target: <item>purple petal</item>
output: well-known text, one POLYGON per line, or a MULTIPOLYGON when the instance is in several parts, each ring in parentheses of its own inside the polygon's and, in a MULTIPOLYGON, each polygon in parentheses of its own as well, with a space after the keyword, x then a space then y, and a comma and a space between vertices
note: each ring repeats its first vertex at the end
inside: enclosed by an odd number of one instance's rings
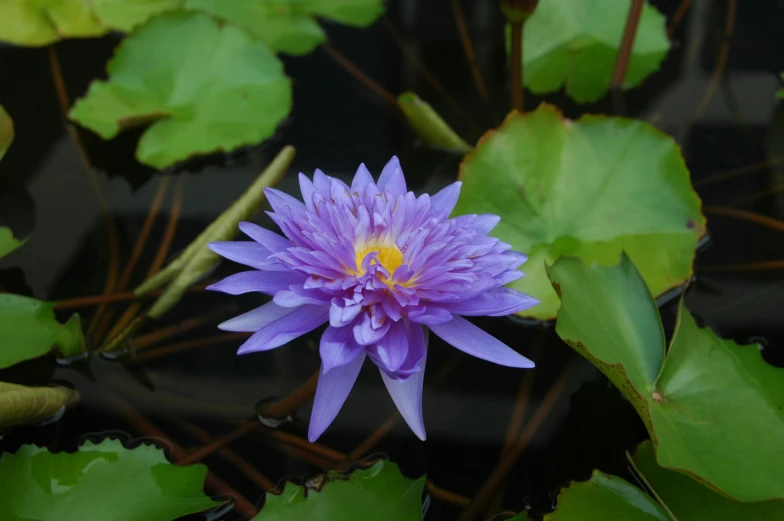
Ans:
POLYGON ((374 363, 386 372, 393 374, 397 372, 406 360, 409 349, 409 342, 407 332, 403 321, 392 323, 386 335, 379 340, 379 342, 367 351, 374 354, 374 363))
POLYGON ((223 241, 221 242, 213 242, 208 245, 211 250, 217 254, 229 260, 243 264, 260 270, 279 271, 283 271, 289 269, 279 264, 276 259, 269 259, 271 253, 269 249, 254 241, 223 241))
POLYGON ((207 287, 206 290, 218 291, 233 295, 237 295, 252 292, 260 292, 268 294, 274 294, 278 291, 288 289, 290 285, 297 284, 302 284, 307 278, 303 275, 294 271, 261 271, 255 270, 251 271, 241 272, 227 277, 220 281, 207 287))
POLYGON ((534 363, 465 319, 455 315, 452 320, 444 324, 433 325, 429 326, 435 334, 454 347, 468 354, 500 365, 521 368, 534 368, 534 363))
POLYGON ((433 215, 439 219, 446 219, 452 212, 458 200, 462 184, 462 182, 458 181, 446 187, 430 198, 430 204, 433 215))
POLYGON ((421 306, 421 307, 410 312, 408 315, 409 320, 418 323, 428 325, 443 324, 450 321, 452 318, 452 313, 442 306, 438 307, 428 306, 429 307, 421 306))
POLYGON ((319 350, 322 363, 322 372, 325 373, 352 362, 357 356, 364 352, 363 348, 353 341, 353 335, 351 327, 346 327, 338 328, 329 326, 321 337, 319 350))
POLYGON ((380 327, 374 328, 372 324, 372 321, 368 313, 364 313, 358 321, 353 325, 353 331, 356 342, 362 345, 371 345, 377 343, 388 331, 392 321, 387 318, 380 327))
POLYGON ((295 310, 297 308, 286 308, 278 306, 272 301, 253 310, 228 320, 218 325, 218 328, 225 331, 238 332, 255 332, 267 325, 275 321, 284 317, 295 310))
POLYGON ((422 408, 422 400, 424 376, 424 367, 425 363, 423 358, 421 370, 404 380, 399 379, 389 376, 380 368, 381 377, 401 415, 418 438, 423 441, 426 439, 422 408))
POLYGON ((298 179, 299 179, 300 190, 305 204, 307 208, 310 212, 314 212, 315 210, 313 198, 316 193, 316 190, 313 184, 303 173, 299 173, 298 179))
POLYGON ((238 354, 244 354, 252 352, 269 350, 280 346, 318 327, 327 321, 329 310, 329 306, 304 305, 297 308, 283 318, 270 323, 260 329, 239 347, 238 354))
POLYGON ((506 316, 532 307, 539 304, 539 300, 515 290, 507 288, 498 288, 493 290, 483 293, 465 301, 444 303, 438 306, 454 314, 469 316, 506 316))
POLYGON ((362 194, 366 186, 375 186, 375 184, 372 176, 366 167, 363 162, 358 168, 354 177, 352 181, 351 188, 351 192, 357 192, 360 194, 362 194))
POLYGON ((405 194, 407 189, 404 175, 397 157, 393 156, 383 169, 378 181, 378 188, 382 191, 388 191, 394 195, 398 195, 405 194))
POLYGON ((281 251, 293 246, 292 242, 276 233, 250 222, 240 222, 239 225, 240 230, 254 240, 270 250, 272 252, 276 252, 281 251))
POLYGON ((273 300, 279 306, 288 308, 295 307, 306 304, 324 305, 329 303, 329 296, 322 291, 305 289, 299 285, 291 285, 288 290, 283 290, 276 293, 273 300))
POLYGON ((267 187, 269 188, 264 188, 264 194, 275 212, 278 213, 288 214, 287 208, 295 210, 305 211, 306 207, 301 201, 279 190, 267 187))
POLYGON ((501 220, 500 216, 492 214, 481 214, 476 216, 476 220, 470 225, 479 235, 486 236, 501 220))
POLYGON ((356 358, 346 365, 335 368, 327 373, 322 367, 317 386, 308 433, 309 442, 315 442, 332 422, 339 412, 356 380, 365 358, 364 352, 359 354, 356 358))
POLYGON ((353 321, 360 312, 362 308, 361 302, 355 302, 351 301, 347 302, 342 298, 334 298, 331 303, 330 310, 330 325, 334 327, 343 327, 353 321))

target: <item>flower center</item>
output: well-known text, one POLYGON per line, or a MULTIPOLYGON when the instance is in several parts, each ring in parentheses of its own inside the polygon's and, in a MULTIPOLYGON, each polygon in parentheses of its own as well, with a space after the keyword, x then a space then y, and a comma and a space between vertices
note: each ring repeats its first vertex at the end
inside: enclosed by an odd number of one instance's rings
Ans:
POLYGON ((374 252, 378 253, 376 257, 378 261, 389 273, 391 278, 394 274, 397 268, 403 264, 403 254, 397 246, 393 244, 388 246, 384 246, 369 244, 362 250, 357 249, 356 260, 357 271, 360 276, 365 273, 362 267, 362 262, 369 253, 374 252))

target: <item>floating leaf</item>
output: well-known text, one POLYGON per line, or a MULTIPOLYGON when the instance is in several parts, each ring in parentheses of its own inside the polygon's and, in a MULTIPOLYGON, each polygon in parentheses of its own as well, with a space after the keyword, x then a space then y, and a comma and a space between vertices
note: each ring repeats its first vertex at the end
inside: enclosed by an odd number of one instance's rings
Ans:
POLYGON ((67 408, 79 402, 79 392, 62 386, 46 387, 29 387, 0 381, 0 431, 16 426, 41 423, 58 416, 67 408))
POLYGON ((635 521, 671 521, 665 511, 646 493, 617 476, 610 475, 594 470, 590 480, 583 482, 573 482, 559 493, 556 510, 544 517, 544 521, 603 521, 612 520, 635 521))
POLYGON ((198 154, 226 151, 261 142, 273 134, 277 126, 289 113, 291 106, 291 83, 283 73, 282 64, 268 48, 242 30, 229 24, 222 24, 207 15, 195 13, 167 13, 155 18, 134 32, 120 44, 108 66, 109 81, 93 81, 86 96, 78 101, 70 112, 70 118, 109 140, 128 127, 151 123, 139 142, 136 155, 141 162, 156 168, 163 168, 198 154))
POLYGON ((429 104, 412 92, 405 92, 397 98, 399 107, 417 134, 429 145, 440 148, 448 149, 463 154, 469 152, 472 147, 461 138, 440 116, 429 104))
POLYGON ((326 35, 314 17, 321 17, 345 24, 360 27, 366 27, 376 20, 384 12, 382 0, 277 0, 261 2, 257 0, 185 0, 185 4, 188 9, 200 10, 238 25, 269 45, 272 49, 294 55, 303 55, 310 52, 326 40, 326 35))
POLYGON ((97 17, 107 26, 112 29, 129 32, 137 26, 143 23, 153 16, 169 11, 182 9, 184 0, 89 0, 97 17))
POLYGON ((30 445, 23 446, 15 454, 5 453, 0 460, 0 518, 11 520, 41 520, 74 521, 97 520, 128 521, 170 521, 179 517, 211 508, 218 504, 203 493, 203 485, 208 469, 202 464, 182 468, 169 463, 161 450, 153 446, 141 445, 134 449, 125 449, 120 441, 107 439, 98 444, 89 441, 83 444, 76 453, 52 453, 44 448, 30 445))
POLYGON ((0 369, 9 367, 17 363, 44 355, 56 345, 61 356, 72 356, 85 351, 85 343, 78 314, 74 314, 65 324, 61 324, 56 320, 53 308, 54 304, 18 295, 0 293, 0 369))
POLYGON ((657 295, 680 285, 690 277, 697 241, 704 232, 705 219, 700 212, 700 200, 691 187, 688 170, 673 139, 641 121, 589 115, 575 121, 567 120, 552 106, 542 105, 535 111, 527 114, 511 113, 498 130, 488 132, 461 165, 460 176, 464 184, 455 214, 494 213, 503 217, 493 234, 530 257, 522 267, 527 276, 511 284, 514 288, 536 297, 542 303, 520 314, 542 320, 555 318, 558 307, 558 299, 545 275, 545 265, 562 256, 574 256, 608 265, 616 264, 622 250, 626 251, 641 271, 650 290, 657 295))
POLYGON ((383 460, 364 470, 357 470, 348 475, 337 472, 331 472, 306 483, 305 487, 287 483, 280 495, 268 494, 262 510, 253 521, 297 521, 305 519, 309 521, 368 521, 422 521, 422 496, 425 480, 424 476, 414 480, 404 477, 396 464, 383 460))
POLYGON ((549 274, 562 299, 556 329, 558 335, 603 371, 630 400, 644 421, 654 443, 659 464, 697 477, 723 493, 740 501, 760 501, 784 498, 784 483, 782 479, 784 432, 784 370, 767 364, 761 357, 758 345, 741 346, 718 337, 708 329, 700 329, 682 304, 675 332, 664 361, 665 342, 655 304, 631 261, 624 255, 616 267, 588 266, 578 259, 561 259, 548 269, 549 274))
POLYGON ((96 37, 105 34, 108 30, 95 16, 91 9, 88 0, 0 0, 0 40, 24 46, 44 46, 66 38, 96 37))
POLYGON ((662 468, 657 464, 651 443, 647 441, 637 447, 633 459, 638 471, 643 475, 653 489, 678 520, 738 521, 739 520, 775 520, 784 519, 784 502, 776 501, 745 503, 735 501, 719 494, 681 473, 662 468))
MULTIPOLYGON (((540 0, 532 16, 526 21, 523 39, 523 80, 526 87, 534 93, 541 94, 557 91, 565 85, 566 93, 577 102, 584 103, 598 100, 608 91, 631 1, 607 0, 540 0)), ((636 86, 657 69, 669 50, 665 17, 645 1, 642 11, 623 87, 627 89, 636 86)), ((511 31, 507 28, 507 43, 511 31)))
POLYGON ((0 225, 0 258, 1 258, 21 246, 24 242, 15 238, 11 229, 0 225))

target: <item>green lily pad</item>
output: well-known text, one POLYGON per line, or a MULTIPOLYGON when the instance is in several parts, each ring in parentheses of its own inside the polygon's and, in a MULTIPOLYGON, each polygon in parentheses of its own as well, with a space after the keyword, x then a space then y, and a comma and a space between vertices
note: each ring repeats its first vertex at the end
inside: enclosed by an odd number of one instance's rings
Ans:
MULTIPOLYGON (((580 103, 596 101, 606 93, 609 87, 631 3, 627 0, 619 4, 619 0, 540 0, 532 16, 525 22, 523 40, 523 83, 532 93, 541 94, 553 92, 565 86, 566 92, 571 98, 580 103)), ((623 87, 627 89, 639 85, 647 76, 656 71, 669 50, 670 44, 666 34, 666 18, 645 1, 642 11, 623 87)), ((510 37, 510 30, 507 26, 507 43, 510 37)))
POLYGON ((65 38, 79 38, 100 36, 109 31, 94 15, 87 0, 0 0, 0 40, 24 46, 45 46, 65 38))
POLYGON ((309 521, 368 521, 422 521, 422 495, 425 482, 424 476, 413 480, 404 477, 395 463, 382 460, 367 469, 355 471, 348 475, 336 472, 331 472, 308 482, 303 487, 288 482, 280 495, 268 494, 262 510, 252 521, 297 521, 305 519, 309 521))
POLYGON ((96 15, 104 24, 112 29, 129 32, 134 28, 143 23, 153 16, 169 11, 179 10, 183 8, 184 0, 89 0, 96 15))
POLYGON ((559 493, 556 510, 544 517, 544 521, 603 521, 612 520, 635 521, 671 521, 665 511, 646 493, 621 478, 594 470, 590 480, 583 482, 573 482, 559 493))
POLYGON ((79 402, 79 392, 62 386, 44 387, 29 387, 0 381, 0 431, 16 426, 41 423, 56 417, 66 408, 79 402))
POLYGON ((662 468, 657 463, 651 443, 647 441, 637 447, 633 459, 638 471, 643 475, 653 489, 674 515, 680 520, 738 521, 739 520, 775 520, 784 519, 784 501, 770 501, 750 503, 744 503, 732 500, 715 492, 683 474, 662 468))
POLYGON ((464 184, 455 214, 492 213, 500 215, 501 221, 492 234, 530 257, 522 268, 527 275, 510 286, 538 298, 541 303, 520 315, 543 320, 553 319, 558 309, 558 298, 545 276, 545 266, 560 257, 575 256, 606 265, 617 264, 622 249, 626 251, 640 270, 650 290, 657 295, 680 285, 691 276, 694 254, 698 240, 704 232, 705 219, 700 212, 701 202, 691 187, 688 170, 674 140, 642 121, 589 115, 575 121, 565 119, 554 106, 543 104, 535 111, 527 114, 511 113, 497 130, 489 131, 461 164, 460 176, 464 184))
POLYGON ((7 227, 0 226, 0 258, 15 250, 25 243, 23 241, 15 238, 11 229, 7 227))
POLYGON ((238 28, 198 13, 167 13, 156 17, 135 31, 121 43, 108 65, 109 81, 93 81, 86 96, 78 101, 70 112, 70 118, 107 139, 113 138, 123 129, 144 124, 151 124, 140 139, 135 156, 143 163, 161 169, 195 155, 235 149, 242 146, 256 144, 271 136, 280 122, 287 117, 291 108, 291 82, 284 74, 281 62, 266 46, 238 28))
POLYGON ((319 17, 357 27, 366 27, 375 21, 384 11, 382 0, 274 0, 261 2, 257 0, 185 0, 185 5, 188 9, 199 10, 228 21, 242 27, 277 51, 295 55, 303 55, 309 53, 326 40, 326 35, 314 17, 319 17))
POLYGON ((208 469, 202 464, 181 468, 168 462, 162 450, 153 446, 141 445, 133 449, 126 449, 120 441, 107 439, 97 444, 87 441, 74 453, 51 453, 47 449, 29 445, 23 446, 15 454, 5 453, 0 460, 0 518, 9 520, 70 521, 100 520, 127 521, 168 521, 189 514, 212 508, 218 504, 203 493, 203 485, 208 469))
POLYGON ((71 356, 85 352, 85 343, 78 314, 74 314, 65 324, 61 324, 56 320, 53 308, 54 304, 14 294, 0 293, 0 369, 6 368, 23 361, 39 357, 47 353, 56 345, 61 356, 71 356))
POLYGON ((691 475, 724 494, 740 501, 784 500, 784 452, 784 370, 767 364, 761 357, 758 345, 740 346, 732 341, 719 338, 710 329, 700 329, 681 302, 676 329, 665 358, 661 361, 665 348, 660 319, 651 296, 629 258, 624 255, 616 267, 588 266, 576 258, 558 260, 548 271, 562 298, 556 329, 559 336, 601 369, 631 401, 648 428, 660 466, 691 475))

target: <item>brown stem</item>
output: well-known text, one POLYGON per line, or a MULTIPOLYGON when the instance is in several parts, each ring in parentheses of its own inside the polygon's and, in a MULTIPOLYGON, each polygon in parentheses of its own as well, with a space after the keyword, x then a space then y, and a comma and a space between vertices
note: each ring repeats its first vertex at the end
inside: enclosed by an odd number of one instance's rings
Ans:
POLYGON ((269 404, 262 409, 261 414, 264 418, 275 419, 281 419, 286 418, 314 396, 319 376, 319 371, 316 371, 313 375, 296 390, 284 398, 276 402, 269 404))
POLYGON ((551 387, 539 406, 536 412, 507 454, 499 463, 471 500, 470 504, 461 512, 458 521, 471 521, 475 519, 490 496, 516 463, 550 413, 564 389, 571 373, 572 366, 568 365, 551 387))
MULTIPOLYGON (((162 267, 168 254, 176 232, 181 212, 184 193, 184 181, 185 177, 181 176, 177 182, 171 210, 167 224, 161 244, 151 265, 147 274, 147 279, 156 274, 162 267)), ((112 328, 107 336, 111 340, 120 335, 138 315, 142 306, 141 300, 130 305, 112 328)), ((102 339, 104 335, 101 335, 97 338, 102 339)))
POLYGON ((692 0, 682 0, 678 8, 674 14, 671 20, 667 31, 668 37, 672 37, 675 30, 680 23, 686 13, 692 2, 692 0))
POLYGON ((717 64, 711 79, 698 107, 691 117, 692 121, 697 121, 707 108, 717 89, 725 70, 730 46, 730 39, 734 31, 734 26, 737 4, 737 0, 729 0, 725 24, 725 39, 721 46, 717 64))
MULTIPOLYGON (((186 457, 186 450, 177 443, 140 413, 112 391, 105 390, 101 397, 112 405, 113 410, 121 414, 133 429, 147 436, 161 439, 169 448, 172 457, 176 460, 186 457)), ((229 496, 233 498, 236 510, 244 516, 252 517, 259 512, 250 501, 229 485, 209 471, 205 480, 205 486, 217 494, 229 496)))
POLYGON ((469 34, 462 9, 458 0, 452 0, 452 8, 455 21, 459 33, 465 56, 471 72, 474 83, 481 99, 487 100, 488 94, 482 75, 477 64, 474 49, 469 34))
POLYGON ((276 440, 286 445, 294 447, 313 454, 319 457, 332 462, 331 466, 324 468, 333 468, 345 458, 344 454, 338 451, 317 443, 312 443, 301 437, 281 430, 266 428, 262 426, 257 431, 262 437, 271 438, 276 440))
POLYGON ((327 43, 322 45, 323 49, 333 60, 350 74, 362 83, 385 101, 394 107, 395 111, 398 111, 397 98, 389 92, 359 69, 357 66, 341 53, 327 43))
POLYGON ((196 348, 212 346, 248 338, 250 333, 236 332, 238 333, 221 333, 214 335, 190 340, 152 349, 134 358, 135 363, 139 364, 148 362, 162 357, 196 348))
POLYGON ((434 497, 453 504, 463 507, 467 506, 470 502, 470 498, 468 498, 459 494, 443 489, 428 481, 426 483, 426 487, 430 494, 434 497))
POLYGON ((402 36, 385 14, 382 18, 383 24, 398 47, 401 51, 413 64, 419 72, 441 95, 447 104, 467 123, 475 130, 479 129, 469 118, 463 109, 438 80, 411 51, 402 36))
POLYGON ((704 206, 703 211, 707 214, 721 215, 739 219, 754 223, 779 232, 784 232, 784 221, 777 220, 757 213, 727 207, 717 206, 704 206))
POLYGON ((176 463, 181 466, 187 466, 199 462, 205 458, 224 448, 232 442, 244 436, 259 426, 258 421, 250 421, 242 424, 234 430, 224 435, 213 440, 202 447, 178 459, 176 463))
POLYGON ((633 0, 628 14, 620 45, 620 49, 616 60, 611 82, 611 88, 619 90, 623 86, 632 52, 638 26, 644 4, 644 0, 633 0))
POLYGON ((210 312, 200 316, 195 316, 178 323, 156 330, 144 335, 135 338, 131 343, 131 348, 135 352, 145 349, 157 343, 165 341, 184 333, 213 323, 226 315, 225 311, 210 312))
MULTIPOLYGON (((105 295, 97 295, 78 297, 57 302, 54 307, 56 309, 69 309, 85 307, 107 303, 123 302, 128 301, 137 300, 141 297, 136 296, 133 292, 124 292, 105 295)), ((213 282, 209 282, 193 286, 188 289, 189 292, 197 292, 202 291, 213 282)), ((164 289, 157 289, 149 293, 150 296, 158 296, 163 293, 164 289)))
MULTIPOLYGON (((218 451, 219 455, 245 475, 259 487, 269 492, 277 492, 276 485, 268 478, 230 448, 225 447, 218 451)), ((192 422, 183 418, 176 418, 176 425, 181 428, 202 443, 207 444, 212 442, 212 436, 206 431, 192 422)))
POLYGON ((736 177, 741 175, 758 171, 768 167, 784 163, 784 154, 767 160, 724 172, 717 173, 706 178, 695 182, 693 186, 698 187, 706 186, 721 181, 736 177))

